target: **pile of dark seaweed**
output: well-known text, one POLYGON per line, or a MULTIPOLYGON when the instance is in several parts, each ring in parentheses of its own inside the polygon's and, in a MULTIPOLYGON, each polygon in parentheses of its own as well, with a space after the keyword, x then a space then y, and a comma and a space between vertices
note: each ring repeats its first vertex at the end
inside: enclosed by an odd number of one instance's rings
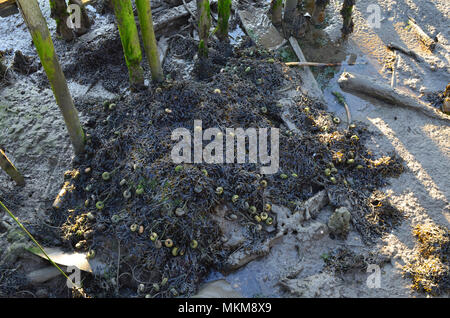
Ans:
MULTIPOLYGON (((209 63, 212 75, 206 80, 178 81, 173 77, 159 87, 122 96, 116 100, 98 101, 85 98, 76 101, 77 106, 89 119, 85 126, 88 138, 86 155, 74 159, 73 168, 80 173, 71 173, 74 188, 61 209, 53 213, 54 225, 60 226, 68 247, 95 252, 109 267, 103 276, 96 276, 83 282, 87 294, 102 296, 127 295, 135 296, 168 297, 194 294, 199 284, 212 269, 220 270, 230 252, 223 248, 222 232, 211 216, 220 203, 228 203, 232 213, 244 216, 238 220, 247 233, 247 245, 256 248, 271 234, 266 231, 266 223, 256 220, 254 216, 263 212, 265 203, 284 205, 294 212, 300 203, 326 188, 330 194, 332 206, 340 206, 343 200, 349 200, 354 208, 351 212, 354 226, 366 243, 371 243, 382 232, 391 228, 381 212, 375 221, 366 217, 375 211, 371 193, 385 184, 385 177, 401 174, 403 166, 395 156, 378 158, 362 145, 369 134, 361 123, 348 130, 335 123, 323 105, 304 97, 296 99, 297 107, 292 110, 292 118, 301 132, 301 136, 287 130, 281 119, 278 101, 282 96, 279 91, 290 85, 301 85, 296 69, 287 67, 271 54, 247 42, 228 51, 230 56, 219 58, 221 50, 214 43, 209 63), (260 164, 184 164, 180 166, 172 162, 170 154, 176 141, 171 141, 171 131, 182 126, 193 132, 194 120, 202 120, 204 129, 212 127, 224 128, 275 127, 280 128, 280 170, 274 175, 260 175, 260 164), (163 244, 168 238, 174 243, 170 249, 163 244), (111 281, 119 276, 120 290, 111 281), (152 232, 158 235, 156 242, 149 239, 152 232), (325 171, 331 167, 335 168, 331 176, 325 171), (119 249, 121 258, 119 271, 117 265, 119 249), (109 172, 109 178, 103 178, 105 172, 109 172), (223 187, 223 194, 216 190, 223 187), (238 200, 231 200, 237 194, 238 200)), ((270 211, 269 216, 276 222, 276 216, 270 211)))

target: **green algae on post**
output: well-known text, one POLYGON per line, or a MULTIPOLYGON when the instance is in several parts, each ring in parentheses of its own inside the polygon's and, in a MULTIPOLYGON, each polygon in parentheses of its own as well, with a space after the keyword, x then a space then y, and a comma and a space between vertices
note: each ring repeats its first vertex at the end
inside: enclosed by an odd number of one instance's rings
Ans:
POLYGON ((143 70, 141 66, 142 56, 137 27, 135 22, 131 0, 112 0, 117 21, 121 40, 125 57, 125 60, 128 68, 131 87, 134 88, 140 87, 144 85, 144 79, 143 70))
POLYGON ((283 0, 272 0, 271 3, 270 7, 270 11, 272 23, 276 26, 281 25, 282 21, 282 16, 283 0))
POLYGON ((354 5, 356 4, 356 0, 344 0, 344 2, 342 8, 340 12, 343 19, 343 26, 341 30, 343 35, 343 36, 347 36, 348 34, 352 33, 354 28, 354 24, 352 18, 352 14, 354 5))
POLYGON ((199 44, 198 53, 200 58, 206 58, 208 55, 208 46, 209 30, 211 26, 211 20, 210 7, 209 0, 197 0, 197 11, 198 25, 200 42, 199 44))
POLYGON ((76 154, 84 153, 85 136, 78 117, 78 113, 75 107, 67 85, 67 83, 56 55, 53 43, 45 20, 39 7, 37 0, 17 0, 17 4, 21 10, 22 14, 30 32, 41 62, 51 85, 56 101, 62 113, 76 154))
POLYGON ((143 39, 144 47, 150 66, 153 80, 159 82, 163 81, 163 72, 161 67, 156 39, 154 31, 150 1, 146 0, 136 0, 136 3, 141 30, 143 39))
POLYGON ((230 0, 219 0, 218 3, 218 24, 217 35, 219 39, 224 40, 228 38, 229 21, 231 8, 232 1, 230 0))

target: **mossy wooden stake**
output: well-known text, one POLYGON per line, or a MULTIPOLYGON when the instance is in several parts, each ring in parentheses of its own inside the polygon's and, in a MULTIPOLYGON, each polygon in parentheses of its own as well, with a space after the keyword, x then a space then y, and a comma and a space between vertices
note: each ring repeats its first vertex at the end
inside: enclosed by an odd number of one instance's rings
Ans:
POLYGON ((131 0, 112 0, 117 21, 125 58, 129 73, 130 82, 132 89, 142 87, 144 84, 144 79, 143 70, 141 66, 142 57, 142 53, 139 41, 138 32, 133 13, 131 0))
POLYGON ((67 24, 67 19, 69 16, 67 9, 68 9, 65 0, 49 0, 50 4, 51 12, 51 17, 55 20, 56 24, 56 30, 57 34, 67 41, 71 41, 74 37, 73 30, 70 29, 67 24))
POLYGON ((65 77, 60 66, 46 22, 39 7, 37 0, 17 0, 17 4, 21 10, 22 14, 30 32, 39 57, 50 83, 57 103, 62 113, 76 154, 84 153, 85 136, 79 120, 78 114, 69 91, 65 77))
POLYGON ((197 14, 199 34, 200 41, 198 54, 200 58, 206 58, 208 55, 208 46, 209 32, 211 25, 211 17, 209 0, 197 0, 197 14))
POLYGON ((23 176, 22 175, 16 168, 8 158, 2 149, 0 149, 0 167, 15 181, 17 185, 21 186, 25 186, 25 181, 23 176))
POLYGON ((143 40, 145 50, 150 66, 153 80, 159 82, 163 81, 163 73, 160 62, 156 38, 154 32, 150 0, 136 0, 136 3, 138 14, 143 40))
POLYGON ((340 12, 342 16, 343 20, 343 26, 341 30, 344 37, 352 33, 354 28, 354 22, 353 24, 352 14, 355 3, 356 5, 356 0, 344 0, 342 8, 340 12))
POLYGON ((217 35, 219 39, 223 41, 224 40, 228 39, 229 23, 230 14, 232 2, 231 0, 219 0, 218 3, 218 22, 217 35))
POLYGON ((270 12, 272 23, 276 26, 280 26, 282 22, 282 16, 283 0, 272 0, 271 3, 270 8, 270 12))

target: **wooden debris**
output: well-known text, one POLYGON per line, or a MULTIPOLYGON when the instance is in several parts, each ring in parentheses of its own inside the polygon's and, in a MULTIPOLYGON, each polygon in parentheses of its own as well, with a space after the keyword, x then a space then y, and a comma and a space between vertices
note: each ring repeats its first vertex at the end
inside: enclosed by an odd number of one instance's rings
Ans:
MULTIPOLYGON (((304 66, 304 74, 301 75, 304 77, 304 81, 302 88, 305 88, 306 91, 304 93, 310 97, 318 99, 324 103, 324 97, 322 92, 317 82, 308 66, 304 66)), ((294 37, 289 37, 289 41, 297 57, 301 63, 307 62, 301 49, 297 41, 294 37)))
POLYGON ((391 42, 391 43, 387 45, 388 49, 398 51, 415 59, 416 61, 421 62, 421 60, 419 56, 413 51, 403 47, 393 42, 391 42))
POLYGON ((432 51, 434 50, 436 43, 432 38, 425 33, 422 29, 415 21, 412 17, 409 17, 409 21, 408 22, 409 24, 415 32, 422 43, 432 51))
POLYGON ((403 107, 415 110, 422 113, 431 118, 443 120, 447 120, 449 119, 437 113, 435 109, 402 92, 383 83, 379 83, 374 79, 361 75, 344 72, 338 81, 341 88, 345 91, 357 93, 378 99, 392 105, 403 107))
POLYGON ((22 175, 16 168, 8 158, 2 149, 0 149, 0 167, 15 181, 17 185, 21 186, 25 186, 25 181, 23 176, 22 175))
POLYGON ((32 272, 27 274, 26 276, 28 280, 31 284, 36 285, 43 283, 61 275, 60 271, 56 268, 52 266, 50 266, 42 269, 36 270, 32 272))

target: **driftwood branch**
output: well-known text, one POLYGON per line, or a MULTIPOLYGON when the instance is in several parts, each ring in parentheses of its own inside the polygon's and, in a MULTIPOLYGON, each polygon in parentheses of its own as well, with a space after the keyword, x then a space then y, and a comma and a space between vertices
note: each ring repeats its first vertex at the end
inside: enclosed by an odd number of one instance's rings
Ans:
POLYGON ((398 51, 413 58, 414 59, 419 62, 421 62, 421 60, 419 56, 413 51, 405 48, 393 42, 391 42, 391 43, 387 45, 388 49, 398 51))
POLYGON ((345 91, 357 93, 367 96, 372 97, 390 104, 415 110, 422 113, 431 118, 443 120, 447 120, 449 119, 437 113, 435 109, 422 103, 416 99, 400 91, 385 84, 379 83, 374 79, 362 75, 344 72, 338 81, 341 88, 345 91))
POLYGON ((434 40, 424 32, 422 28, 418 25, 412 17, 409 17, 409 21, 408 22, 409 24, 417 35, 422 43, 426 46, 432 51, 434 50, 436 44, 434 40))

